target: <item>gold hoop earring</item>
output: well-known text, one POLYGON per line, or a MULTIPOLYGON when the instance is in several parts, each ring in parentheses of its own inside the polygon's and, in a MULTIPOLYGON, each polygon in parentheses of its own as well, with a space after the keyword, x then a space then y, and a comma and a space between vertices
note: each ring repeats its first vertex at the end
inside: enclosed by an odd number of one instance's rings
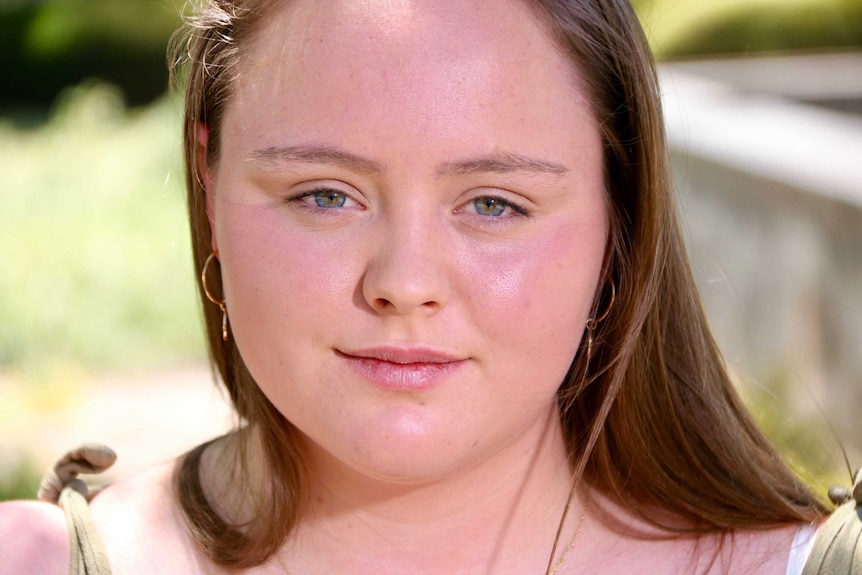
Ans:
POLYGON ((586 322, 587 336, 587 348, 586 352, 587 356, 587 362, 591 359, 593 343, 593 332, 598 326, 598 324, 605 320, 609 314, 615 302, 615 285, 613 281, 611 281, 611 297, 607 307, 599 316, 591 318, 586 322))
POLYGON ((226 343, 228 339, 228 317, 225 300, 219 300, 213 296, 208 287, 206 278, 209 265, 218 256, 218 252, 216 249, 207 257, 201 273, 201 280, 203 289, 206 296, 211 302, 219 307, 223 313, 222 324, 222 338, 226 343))

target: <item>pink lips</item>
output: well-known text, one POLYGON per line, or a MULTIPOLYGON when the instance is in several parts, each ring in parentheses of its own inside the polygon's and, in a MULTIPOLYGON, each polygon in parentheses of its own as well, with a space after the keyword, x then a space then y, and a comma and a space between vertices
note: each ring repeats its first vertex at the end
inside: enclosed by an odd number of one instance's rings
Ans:
POLYGON ((437 351, 424 348, 402 348, 382 347, 369 349, 345 351, 338 352, 356 372, 379 387, 389 390, 404 390, 417 391, 427 389, 439 383, 456 371, 467 361, 463 358, 459 358, 437 351))

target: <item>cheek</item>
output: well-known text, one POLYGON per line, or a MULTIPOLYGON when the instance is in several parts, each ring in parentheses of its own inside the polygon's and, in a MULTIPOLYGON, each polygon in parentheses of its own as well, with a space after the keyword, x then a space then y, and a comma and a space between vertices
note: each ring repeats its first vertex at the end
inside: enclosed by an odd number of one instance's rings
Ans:
POLYGON ((475 322, 483 325, 487 334, 503 345, 499 348, 519 357, 545 358, 562 355, 567 368, 573 358, 590 311, 600 272, 605 249, 606 227, 601 224, 581 224, 563 223, 522 244, 484 253, 466 267, 472 270, 468 292, 475 322))
POLYGON ((237 332, 238 342, 260 340, 275 336, 281 341, 287 341, 292 333, 310 333, 316 318, 344 311, 339 308, 350 304, 355 290, 356 271, 351 267, 358 259, 350 242, 345 239, 323 234, 311 234, 300 228, 285 225, 284 216, 271 206, 230 206, 230 215, 219 221, 220 250, 225 270, 225 290, 232 324, 237 332))

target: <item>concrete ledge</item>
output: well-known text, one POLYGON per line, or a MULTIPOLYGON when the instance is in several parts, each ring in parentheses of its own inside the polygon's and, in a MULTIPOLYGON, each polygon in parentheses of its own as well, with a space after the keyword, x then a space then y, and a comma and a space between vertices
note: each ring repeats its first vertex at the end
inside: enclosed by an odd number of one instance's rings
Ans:
POLYGON ((691 72, 670 66, 662 69, 661 77, 668 138, 671 148, 684 153, 714 160, 753 174, 858 206, 862 206, 862 118, 818 108, 771 95, 742 92, 729 85, 691 75, 691 72))

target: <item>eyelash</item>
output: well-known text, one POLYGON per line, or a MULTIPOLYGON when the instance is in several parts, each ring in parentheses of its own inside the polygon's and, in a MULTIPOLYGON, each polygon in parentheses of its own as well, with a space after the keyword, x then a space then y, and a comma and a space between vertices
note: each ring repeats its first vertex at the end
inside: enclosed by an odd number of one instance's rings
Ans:
POLYGON ((330 214, 338 208, 342 208, 349 202, 359 205, 356 201, 351 198, 349 194, 337 189, 329 187, 322 187, 300 193, 291 197, 286 200, 287 203, 298 204, 304 209, 308 210, 314 213, 326 213, 330 214), (327 207, 317 205, 315 199, 319 196, 327 196, 338 195, 344 199, 345 204, 327 207), (311 202, 307 201, 309 199, 313 200, 311 202))
POLYGON ((470 199, 457 209, 456 213, 463 213, 473 225, 482 228, 504 230, 511 226, 516 226, 533 217, 533 213, 521 205, 495 195, 481 195, 470 199), (503 212, 496 216, 479 213, 476 203, 489 200, 496 202, 503 208, 503 212))
POLYGON ((490 219, 506 219, 519 216, 528 217, 532 215, 527 209, 520 205, 500 197, 489 195, 482 195, 474 198, 467 203, 477 207, 477 202, 490 201, 497 202, 503 209, 503 213, 495 216, 479 213, 477 208, 476 215, 490 219), (512 214, 505 215, 506 209, 511 210, 512 214))
MULTIPOLYGON (((489 195, 481 195, 468 201, 455 211, 456 213, 464 211, 471 205, 476 209, 472 213, 483 220, 485 225, 504 225, 510 223, 512 219, 523 218, 531 218, 532 214, 529 210, 518 204, 497 196, 489 195), (480 214, 476 203, 489 200, 497 203, 504 210, 498 215, 480 214)), ((358 203, 348 194, 332 187, 322 187, 297 194, 287 199, 287 203, 297 203, 310 212, 331 215, 333 211, 343 207, 348 202, 358 203), (316 201, 312 202, 306 201, 326 194, 339 196, 344 199, 344 204, 327 207, 316 205, 316 201)))

